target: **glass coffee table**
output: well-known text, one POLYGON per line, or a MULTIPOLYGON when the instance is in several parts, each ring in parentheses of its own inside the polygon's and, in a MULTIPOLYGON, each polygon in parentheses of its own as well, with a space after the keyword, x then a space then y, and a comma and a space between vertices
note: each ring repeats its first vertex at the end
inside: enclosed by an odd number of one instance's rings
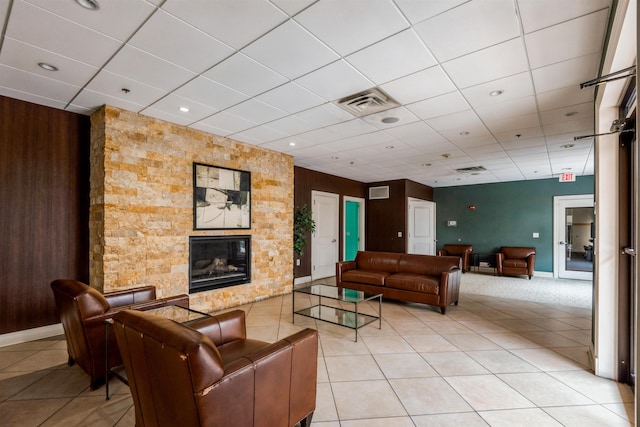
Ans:
MULTIPOLYGON (((174 305, 155 308, 144 312, 170 319, 187 326, 192 321, 204 318, 211 317, 209 314, 203 313, 195 310, 174 305)), ((124 367, 124 365, 120 365, 108 368, 108 364, 106 368, 105 388, 106 400, 109 400, 109 377, 112 376, 118 379, 128 385, 128 381, 124 367)), ((112 318, 105 320, 105 350, 106 354, 105 360, 107 365, 109 358, 109 329, 113 324, 112 318)))
POLYGON ((317 284, 293 289, 292 295, 293 301, 293 305, 292 322, 295 323, 295 316, 296 314, 338 325, 355 330, 355 340, 357 343, 358 329, 378 320, 379 325, 378 328, 381 329, 381 308, 382 294, 377 294, 328 285, 322 284, 317 284), (295 310, 295 298, 296 294, 303 294, 318 298, 318 303, 314 305, 295 310), (365 302, 378 299, 378 311, 377 316, 368 314, 361 313, 358 306, 365 302), (354 310, 350 310, 339 307, 323 304, 323 299, 336 302, 341 306, 346 303, 354 306, 354 310))

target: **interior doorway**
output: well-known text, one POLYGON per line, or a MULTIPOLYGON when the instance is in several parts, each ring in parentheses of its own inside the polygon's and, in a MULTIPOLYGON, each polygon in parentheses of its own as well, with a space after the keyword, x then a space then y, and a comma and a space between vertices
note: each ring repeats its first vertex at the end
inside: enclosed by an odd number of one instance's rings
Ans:
POLYGON ((584 280, 593 280, 593 268, 594 258, 593 245, 595 233, 594 194, 585 195, 559 196, 554 197, 554 277, 584 280))
POLYGON ((436 241, 435 232, 436 234, 436 206, 435 202, 412 198, 408 199, 409 212, 408 225, 409 223, 407 253, 418 254, 435 255, 436 241))
POLYGON ((339 229, 338 225, 339 221, 339 194, 316 191, 312 191, 312 216, 316 226, 316 230, 312 235, 312 269, 311 267, 312 280, 329 277, 335 275, 335 266, 338 259, 339 250, 338 247, 339 229))
POLYGON ((344 240, 343 245, 343 260, 347 261, 354 260, 358 251, 364 250, 365 246, 365 234, 364 230, 365 222, 365 200, 362 198, 357 198, 348 196, 344 196, 343 201, 343 208, 344 216, 343 220, 344 228, 343 236, 344 240))

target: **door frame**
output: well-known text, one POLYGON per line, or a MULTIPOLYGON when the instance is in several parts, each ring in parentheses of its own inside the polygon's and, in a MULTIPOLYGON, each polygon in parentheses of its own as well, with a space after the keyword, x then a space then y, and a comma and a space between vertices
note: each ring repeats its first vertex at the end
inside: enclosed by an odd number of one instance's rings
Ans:
POLYGON ((343 196, 343 240, 342 238, 343 247, 342 260, 346 259, 346 206, 347 202, 353 202, 358 203, 359 207, 358 216, 358 235, 359 239, 358 244, 358 249, 362 252, 365 248, 365 205, 366 207, 365 199, 356 197, 348 196, 343 196))
MULTIPOLYGON (((559 243, 561 236, 561 229, 560 224, 564 222, 565 214, 565 209, 568 207, 572 208, 589 207, 595 208, 595 200, 593 194, 583 194, 579 195, 553 196, 554 206, 553 213, 554 217, 553 224, 553 278, 559 278, 560 270, 559 256, 560 257, 559 243), (570 206, 566 205, 567 201, 570 206)), ((569 278, 583 280, 593 280, 593 271, 591 272, 575 272, 574 277, 566 277, 569 278)), ((562 253, 563 258, 566 252, 564 249, 562 253)), ((595 257, 593 263, 595 267, 595 257)))
POLYGON ((411 212, 412 204, 423 203, 430 205, 432 212, 431 223, 430 225, 432 233, 432 242, 433 253, 429 255, 436 255, 437 251, 437 238, 436 233, 437 229, 436 214, 436 203, 432 201, 411 197, 407 197, 407 230, 406 247, 405 249, 407 253, 411 253, 412 239, 414 239, 412 226, 413 222, 411 217, 412 213, 411 212))

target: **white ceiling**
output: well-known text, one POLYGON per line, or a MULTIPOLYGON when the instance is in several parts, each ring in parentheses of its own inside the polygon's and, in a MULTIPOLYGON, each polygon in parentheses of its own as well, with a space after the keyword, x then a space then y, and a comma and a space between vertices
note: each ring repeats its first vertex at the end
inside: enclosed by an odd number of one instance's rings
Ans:
POLYGON ((594 170, 594 138, 574 141, 574 136, 594 133, 593 88, 579 89, 579 83, 597 78, 612 0, 99 0, 100 10, 85 10, 73 0, 0 0, 0 95, 88 115, 107 104, 294 156, 295 165, 363 182, 370 182, 405 178, 434 187, 548 178, 566 172, 590 176, 594 170), (398 108, 358 118, 336 106, 337 99, 377 86, 401 104, 398 108), (482 165, 487 171, 463 175, 454 169, 482 165), (37 65, 42 62, 56 66, 58 71, 46 71, 37 65), (381 118, 396 116, 400 121, 386 125, 381 118), (501 96, 488 96, 494 90, 504 91, 501 96))

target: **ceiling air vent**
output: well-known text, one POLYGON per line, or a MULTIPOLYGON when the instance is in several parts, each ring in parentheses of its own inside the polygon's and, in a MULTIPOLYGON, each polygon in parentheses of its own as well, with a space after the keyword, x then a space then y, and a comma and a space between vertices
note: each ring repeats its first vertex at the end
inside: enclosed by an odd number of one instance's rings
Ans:
POLYGON ((456 169, 456 171, 463 174, 467 173, 471 173, 485 171, 487 170, 482 166, 472 166, 474 167, 469 167, 456 169))
POLYGON ((398 107, 400 104, 388 95, 378 88, 374 88, 343 98, 337 101, 338 106, 358 117, 361 117, 393 108, 398 107))
POLYGON ((378 187, 370 187, 369 190, 369 199, 388 199, 389 197, 389 186, 380 186, 378 187))

